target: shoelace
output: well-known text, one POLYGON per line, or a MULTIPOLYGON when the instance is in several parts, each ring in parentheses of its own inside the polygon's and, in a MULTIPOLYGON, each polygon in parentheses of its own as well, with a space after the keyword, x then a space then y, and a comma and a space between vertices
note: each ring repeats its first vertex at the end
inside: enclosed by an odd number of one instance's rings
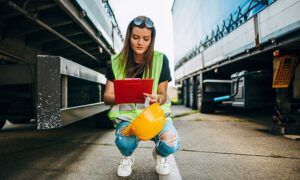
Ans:
POLYGON ((122 158, 122 160, 120 164, 120 165, 125 166, 130 165, 131 161, 131 158, 122 158))
POLYGON ((168 162, 167 163, 167 158, 160 157, 158 158, 161 165, 162 164, 164 166, 166 166, 168 162))

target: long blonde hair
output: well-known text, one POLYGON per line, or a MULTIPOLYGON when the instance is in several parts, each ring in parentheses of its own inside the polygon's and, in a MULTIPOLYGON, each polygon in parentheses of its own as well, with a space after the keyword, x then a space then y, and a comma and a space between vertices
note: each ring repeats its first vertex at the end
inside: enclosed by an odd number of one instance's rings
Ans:
POLYGON ((144 72, 146 72, 146 77, 151 77, 153 56, 154 56, 154 47, 156 32, 155 27, 149 28, 145 25, 146 16, 137 16, 142 19, 143 19, 143 23, 140 25, 136 25, 133 19, 128 25, 124 44, 123 48, 119 56, 121 56, 121 66, 126 68, 125 69, 126 77, 131 78, 143 73, 144 72), (134 58, 134 53, 130 45, 130 39, 133 27, 145 28, 143 27, 145 27, 151 30, 151 41, 149 46, 145 53, 143 63, 139 64, 137 65, 139 66, 134 66, 135 63, 134 58))

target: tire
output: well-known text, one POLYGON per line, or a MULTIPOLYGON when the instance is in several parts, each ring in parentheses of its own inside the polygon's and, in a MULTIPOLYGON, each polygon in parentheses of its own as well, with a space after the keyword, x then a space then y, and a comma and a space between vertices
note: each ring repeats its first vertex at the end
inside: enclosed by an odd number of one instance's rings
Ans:
POLYGON ((185 79, 182 83, 182 89, 181 87, 182 93, 181 92, 182 96, 182 99, 183 105, 187 106, 186 105, 187 101, 186 100, 186 84, 185 79))
POLYGON ((201 90, 200 77, 198 77, 195 82, 196 95, 195 99, 196 101, 195 105, 196 103, 196 109, 200 111, 201 101, 201 92, 202 92, 201 90))
POLYGON ((100 113, 93 116, 94 122, 96 127, 100 129, 110 129, 114 128, 112 121, 109 119, 108 114, 109 110, 105 110, 107 111, 104 111, 100 113))
POLYGON ((189 91, 189 87, 188 89, 189 85, 188 81, 189 82, 188 80, 184 80, 183 89, 183 102, 185 106, 186 107, 190 107, 189 104, 189 95, 188 97, 189 91))
POLYGON ((29 123, 31 119, 29 118, 27 119, 9 119, 8 121, 14 124, 25 124, 29 123))
POLYGON ((4 127, 6 120, 0 120, 0 129, 2 129, 4 127))
POLYGON ((196 102, 197 95, 196 92, 196 84, 193 78, 191 77, 189 81, 189 104, 190 108, 195 109, 197 109, 196 102))

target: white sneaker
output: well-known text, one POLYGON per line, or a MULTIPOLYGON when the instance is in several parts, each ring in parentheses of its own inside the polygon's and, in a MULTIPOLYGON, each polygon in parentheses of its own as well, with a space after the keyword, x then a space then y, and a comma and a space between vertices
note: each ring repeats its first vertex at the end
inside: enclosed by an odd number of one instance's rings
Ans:
POLYGON ((161 175, 168 175, 170 172, 170 167, 168 161, 167 162, 167 157, 163 157, 157 154, 155 149, 154 149, 152 154, 154 159, 156 160, 156 172, 161 175))
POLYGON ((134 162, 134 159, 130 156, 124 156, 121 158, 120 165, 119 164, 118 168, 117 172, 118 176, 125 177, 129 176, 130 174, 131 176, 132 170, 132 166, 134 162))

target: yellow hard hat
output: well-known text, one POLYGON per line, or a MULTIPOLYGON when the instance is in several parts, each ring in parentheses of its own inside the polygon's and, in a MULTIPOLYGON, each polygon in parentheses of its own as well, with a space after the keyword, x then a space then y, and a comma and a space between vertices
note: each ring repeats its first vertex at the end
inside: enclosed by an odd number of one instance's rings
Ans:
POLYGON ((139 114, 137 118, 133 120, 129 126, 128 126, 122 131, 122 135, 126 136, 133 135, 137 136, 137 138, 144 141, 149 140, 156 136, 163 128, 165 124, 166 120, 164 113, 157 102, 148 107, 140 114, 139 114))

